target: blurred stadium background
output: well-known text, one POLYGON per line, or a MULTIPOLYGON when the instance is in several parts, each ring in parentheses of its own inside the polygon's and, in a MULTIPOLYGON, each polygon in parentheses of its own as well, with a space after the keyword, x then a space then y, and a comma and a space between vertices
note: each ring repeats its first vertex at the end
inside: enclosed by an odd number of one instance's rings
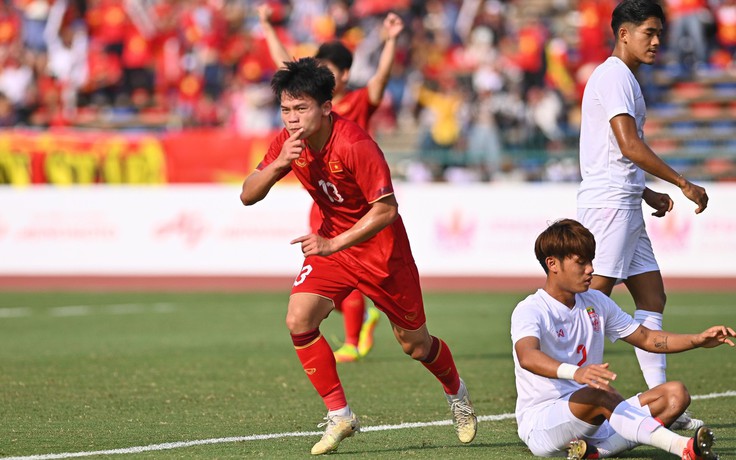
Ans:
MULTIPOLYGON (((5 287, 41 286, 62 287, 136 285, 158 282, 192 286, 193 277, 212 287, 284 286, 300 257, 285 243, 305 229, 308 199, 292 182, 255 208, 243 209, 236 199, 240 182, 257 163, 281 122, 267 83, 274 70, 254 11, 260 0, 17 0, 3 3, 0 12, 0 212, 1 284, 5 287)), ((532 239, 549 220, 574 215, 579 101, 588 73, 611 52, 610 12, 615 1, 531 0, 364 1, 318 0, 292 2, 271 0, 274 24, 292 56, 310 56, 321 42, 339 37, 355 52, 350 84, 361 87, 373 72, 382 45, 378 26, 390 8, 406 21, 386 96, 370 128, 389 159, 420 269, 428 286, 492 287, 495 279, 507 288, 511 279, 540 279, 530 248, 532 239)), ((736 6, 733 1, 664 1, 669 18, 664 45, 656 66, 643 67, 640 79, 648 101, 647 140, 660 155, 689 178, 707 183, 712 205, 698 218, 669 184, 658 186, 678 200, 676 212, 648 223, 669 287, 684 287, 686 278, 736 289, 736 266, 724 256, 736 250, 734 206, 736 99, 736 6)))

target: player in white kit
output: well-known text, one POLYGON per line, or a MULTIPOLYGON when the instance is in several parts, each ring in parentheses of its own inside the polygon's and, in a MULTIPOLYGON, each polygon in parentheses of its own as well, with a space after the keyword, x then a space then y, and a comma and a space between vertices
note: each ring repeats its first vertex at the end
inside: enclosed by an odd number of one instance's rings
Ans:
MULTIPOLYGON (((677 186, 686 197, 697 205, 695 212, 700 213, 707 207, 708 199, 705 189, 690 182, 663 161, 645 142, 643 129, 646 118, 646 105, 641 88, 634 74, 642 64, 653 65, 660 46, 660 37, 665 19, 661 6, 652 0, 624 0, 613 10, 611 24, 616 41, 612 55, 594 70, 585 87, 581 109, 580 164, 582 180, 577 196, 578 220, 594 234, 598 245, 596 256, 596 270, 591 287, 609 295, 617 282, 623 281, 633 298, 636 309, 634 319, 651 329, 661 329, 666 298, 662 276, 645 228, 641 200, 654 209, 653 216, 662 217, 674 207, 670 195, 650 190, 645 183, 645 172, 677 186)), ((666 357, 637 349, 636 353, 646 384, 651 388, 666 382, 666 357)), ((683 414, 675 425, 679 429, 694 429, 703 422, 683 414)))
POLYGON ((574 219, 564 219, 551 224, 535 241, 535 255, 547 274, 545 286, 519 303, 512 314, 511 325, 517 394, 516 415, 519 435, 534 455, 545 457, 564 456, 566 450, 570 459, 606 458, 643 444, 654 446, 688 460, 719 458, 712 450, 713 431, 704 426, 698 427, 692 438, 683 437, 667 428, 687 409, 691 398, 681 382, 667 382, 625 400, 611 385, 617 374, 603 361, 604 339, 615 341, 620 339, 638 348, 657 353, 675 353, 699 347, 710 348, 726 343, 733 347, 734 330, 724 326, 714 326, 699 334, 677 334, 665 331, 653 331, 641 325, 603 293, 589 288, 592 280, 596 244, 592 233, 574 219))

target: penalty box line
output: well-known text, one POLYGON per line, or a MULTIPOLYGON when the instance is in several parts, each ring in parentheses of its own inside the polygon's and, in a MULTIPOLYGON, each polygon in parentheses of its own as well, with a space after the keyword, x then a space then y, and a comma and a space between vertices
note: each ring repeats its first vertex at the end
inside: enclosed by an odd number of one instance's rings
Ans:
MULTIPOLYGON (((312 431, 310 432, 289 432, 233 437, 228 437, 166 443, 96 451, 59 453, 53 454, 44 454, 14 457, 4 457, 0 460, 52 460, 107 455, 133 454, 147 452, 168 450, 206 445, 241 442, 298 437, 317 436, 322 435, 323 431, 312 431)), ((398 424, 369 426, 360 428, 362 432, 385 431, 405 429, 452 425, 452 419, 428 422, 415 422, 398 424)), ((736 391, 691 396, 691 400, 702 400, 736 396, 736 391)), ((478 416, 479 421, 498 421, 516 418, 512 412, 505 414, 478 416)))

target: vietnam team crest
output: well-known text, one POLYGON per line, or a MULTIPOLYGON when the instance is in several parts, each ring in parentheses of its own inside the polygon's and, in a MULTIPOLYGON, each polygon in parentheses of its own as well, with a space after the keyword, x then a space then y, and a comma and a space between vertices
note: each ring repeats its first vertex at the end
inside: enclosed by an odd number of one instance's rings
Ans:
POLYGON ((595 311, 594 307, 591 306, 586 308, 586 310, 593 326, 594 331, 596 332, 600 332, 600 324, 599 317, 595 311))

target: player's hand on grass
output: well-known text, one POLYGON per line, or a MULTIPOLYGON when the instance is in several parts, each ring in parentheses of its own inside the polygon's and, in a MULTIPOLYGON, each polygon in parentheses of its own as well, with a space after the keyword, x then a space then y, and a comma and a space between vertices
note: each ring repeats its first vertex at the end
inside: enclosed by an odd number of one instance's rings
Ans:
POLYGON ((681 190, 685 197, 686 197, 693 202, 698 206, 695 211, 696 215, 702 212, 706 209, 709 199, 706 192, 704 188, 692 183, 692 182, 685 180, 683 184, 680 186, 681 190))
POLYGON ((732 328, 724 326, 714 326, 699 334, 699 341, 698 346, 705 348, 713 348, 723 344, 727 344, 734 348, 734 342, 728 337, 736 337, 736 333, 732 328))
POLYGON ((327 256, 336 252, 332 247, 332 240, 322 237, 319 235, 313 233, 302 236, 291 241, 291 244, 301 243, 301 248, 304 256, 306 257, 312 255, 327 256))
POLYGON ((282 166, 284 168, 288 168, 291 166, 291 162, 299 158, 304 148, 304 141, 299 137, 304 133, 304 128, 299 128, 297 131, 293 132, 283 145, 277 160, 282 166))
POLYGON ((646 188, 643 194, 643 198, 646 203, 656 211, 651 214, 656 217, 663 217, 668 212, 672 210, 674 203, 669 194, 656 192, 646 188))
POLYGON ((593 364, 581 367, 576 371, 574 376, 576 382, 587 385, 592 388, 599 389, 608 389, 610 382, 616 379, 617 375, 613 372, 609 370, 609 363, 605 363, 601 364, 593 364))

